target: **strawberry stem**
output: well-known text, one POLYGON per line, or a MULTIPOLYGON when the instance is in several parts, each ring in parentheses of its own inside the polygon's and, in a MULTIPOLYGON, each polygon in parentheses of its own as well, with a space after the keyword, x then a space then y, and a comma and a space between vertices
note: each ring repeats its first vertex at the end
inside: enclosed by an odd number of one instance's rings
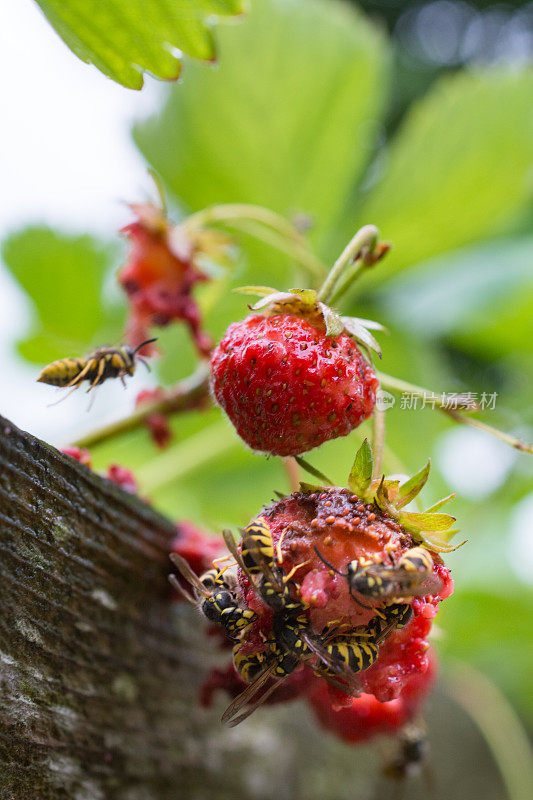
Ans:
POLYGON ((221 204, 209 207, 193 214, 184 221, 183 226, 187 229, 204 227, 218 223, 244 231, 291 255, 317 277, 321 278, 327 269, 310 249, 305 238, 296 227, 282 216, 271 210, 258 205, 246 204, 221 204), (271 236, 273 231, 278 236, 271 236))
POLYGON ((283 458, 283 461, 289 484, 289 489, 291 492, 295 492, 299 491, 300 485, 300 469, 296 460, 292 457, 283 458))
POLYGON ((376 373, 381 386, 394 392, 422 398, 432 409, 436 409, 446 414, 457 423, 465 424, 483 431, 498 438, 519 451, 533 454, 533 444, 528 443, 514 436, 469 416, 462 412, 479 410, 478 404, 469 398, 468 394, 449 397, 444 393, 438 394, 400 379, 381 373, 376 373))
POLYGON ((336 286, 346 269, 353 264, 358 257, 367 258, 372 255, 378 242, 379 231, 375 225, 366 225, 357 232, 345 248, 334 264, 318 292, 318 299, 325 303, 329 303, 333 296, 336 286))
POLYGON ((385 442, 386 423, 385 418, 385 411, 375 406, 372 417, 372 440, 373 462, 373 473, 372 478, 375 479, 381 477, 382 471, 384 446, 385 442))
POLYGON ((197 408, 209 399, 208 365, 202 364, 195 373, 168 390, 163 398, 142 404, 129 415, 119 420, 104 426, 93 431, 77 440, 72 446, 83 447, 91 447, 135 429, 144 425, 148 417, 155 413, 170 414, 181 412, 197 408))

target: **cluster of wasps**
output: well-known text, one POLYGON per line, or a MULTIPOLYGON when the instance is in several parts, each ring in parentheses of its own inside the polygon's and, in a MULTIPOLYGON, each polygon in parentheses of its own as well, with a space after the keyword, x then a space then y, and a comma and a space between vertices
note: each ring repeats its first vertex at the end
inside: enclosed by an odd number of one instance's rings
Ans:
POLYGON ((396 564, 391 556, 390 564, 377 563, 362 565, 355 560, 348 564, 345 572, 339 572, 317 551, 318 558, 347 581, 350 595, 358 605, 376 610, 376 614, 366 626, 348 627, 340 621, 329 623, 319 635, 312 628, 306 612, 308 607, 302 600, 297 582, 293 579, 294 569, 287 576, 282 568, 280 543, 275 547, 266 518, 260 517, 243 529, 240 551, 230 530, 224 530, 223 537, 235 564, 221 569, 215 566, 199 578, 181 556, 172 553, 171 559, 180 574, 193 589, 192 595, 182 587, 175 575, 170 575, 169 580, 177 591, 200 610, 210 622, 220 625, 233 644, 233 659, 236 670, 248 685, 223 713, 222 721, 232 727, 243 721, 276 690, 280 683, 303 663, 310 663, 314 673, 345 693, 357 696, 362 688, 356 674, 372 666, 377 659, 380 646, 392 631, 406 626, 414 613, 407 599, 437 591, 431 555, 423 547, 415 547, 405 552, 396 564), (249 628, 259 617, 240 603, 236 570, 239 566, 259 596, 272 612, 272 627, 262 652, 242 654, 242 646, 249 628), (356 595, 380 604, 379 608, 363 604, 356 595))

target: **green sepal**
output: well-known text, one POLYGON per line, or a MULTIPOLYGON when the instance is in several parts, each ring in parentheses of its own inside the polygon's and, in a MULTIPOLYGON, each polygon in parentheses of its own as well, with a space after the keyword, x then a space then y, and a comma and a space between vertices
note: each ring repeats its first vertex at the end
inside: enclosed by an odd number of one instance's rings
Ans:
MULTIPOLYGON (((449 553, 454 551, 463 546, 467 541, 467 539, 456 545, 451 545, 439 537, 426 534, 423 534, 423 540, 424 544, 428 549, 438 553, 449 553)), ((453 533, 458 532, 455 529, 453 533)))
POLYGON ((332 337, 339 336, 343 331, 345 326, 340 316, 328 306, 323 303, 319 303, 319 307, 323 317, 326 327, 326 335, 332 337))
POLYGON ((438 501, 427 509, 425 513, 432 513, 438 511, 443 505, 456 496, 454 492, 446 497, 438 501))
POLYGON ((276 293, 277 291, 275 288, 263 286, 243 286, 231 289, 233 293, 256 296, 264 297, 276 293))
POLYGON ((273 491, 274 495, 279 499, 284 499, 286 496, 286 494, 284 494, 276 490, 273 491))
POLYGON ((288 292, 282 292, 274 291, 273 293, 263 296, 261 300, 254 304, 252 308, 254 310, 259 310, 265 308, 270 305, 281 302, 291 302, 294 300, 294 296, 288 292))
POLYGON ((398 519, 400 523, 408 530, 439 532, 446 531, 450 528, 456 520, 456 518, 447 514, 420 512, 401 512, 398 519))
POLYGON ((399 487, 398 498, 395 504, 397 508, 402 508, 414 499, 419 493, 427 482, 430 471, 431 463, 429 459, 427 464, 417 473, 399 487))
POLYGON ((325 475, 317 469, 310 464, 300 456, 294 456, 296 462, 307 472, 314 477, 317 478, 325 484, 329 486, 334 486, 333 482, 325 475))
POLYGON ((317 301, 317 293, 315 290, 307 289, 298 289, 294 288, 289 290, 289 294, 295 295, 301 300, 304 305, 313 306, 317 301))
POLYGON ((354 317, 346 317, 344 316, 340 318, 343 324, 344 330, 355 340, 377 353, 380 358, 382 354, 381 347, 375 338, 359 319, 354 317))
POLYGON ((324 488, 323 486, 319 486, 312 484, 311 484, 304 482, 300 482, 300 491, 305 492, 322 492, 324 488))
POLYGON ((366 491, 371 484, 373 471, 373 457, 372 450, 366 438, 365 438, 356 454, 355 458, 348 480, 348 486, 352 492, 359 496, 364 497, 366 491))
POLYGON ((386 480, 384 475, 378 485, 375 495, 375 501, 380 508, 390 514, 394 518, 398 518, 398 512, 395 506, 395 498, 397 494, 399 486, 399 481, 386 480))

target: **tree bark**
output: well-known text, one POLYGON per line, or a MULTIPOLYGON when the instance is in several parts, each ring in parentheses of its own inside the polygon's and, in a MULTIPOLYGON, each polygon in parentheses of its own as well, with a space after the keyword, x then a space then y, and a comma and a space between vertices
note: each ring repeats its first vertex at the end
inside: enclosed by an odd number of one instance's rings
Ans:
POLYGON ((169 570, 168 554, 176 526, 140 501, 73 460, 0 418, 0 796, 4 800, 61 798, 139 800, 191 797, 257 797, 246 776, 262 745, 238 734, 226 736, 216 714, 198 708, 198 687, 211 662, 208 643, 194 610, 170 602, 166 575, 169 570))

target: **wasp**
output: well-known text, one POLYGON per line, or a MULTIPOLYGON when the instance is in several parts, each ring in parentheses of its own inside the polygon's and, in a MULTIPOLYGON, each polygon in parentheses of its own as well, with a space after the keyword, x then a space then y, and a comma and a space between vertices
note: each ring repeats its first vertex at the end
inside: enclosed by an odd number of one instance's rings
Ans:
POLYGON ((112 347, 101 347, 85 356, 78 358, 66 358, 54 361, 43 369, 36 381, 51 385, 73 389, 78 388, 85 380, 90 383, 88 391, 110 379, 119 377, 125 387, 125 376, 133 376, 136 366, 136 361, 140 361, 149 369, 147 362, 138 353, 142 347, 157 340, 150 339, 143 342, 134 349, 128 346, 112 347))
POLYGON ((241 654, 242 643, 238 642, 233 649, 233 661, 235 668, 241 677, 246 683, 250 683, 256 679, 268 664, 268 653, 264 652, 251 653, 247 655, 241 654))
POLYGON ((404 727, 399 735, 399 747, 396 756, 383 766, 383 773, 385 777, 402 783, 407 778, 422 771, 424 772, 427 785, 431 789, 434 777, 428 763, 429 757, 429 744, 424 724, 420 723, 412 723, 404 727))
POLYGON ((222 627, 230 639, 236 639, 256 618, 255 613, 249 609, 241 607, 236 600, 235 594, 236 582, 224 573, 215 569, 210 570, 199 578, 192 570, 186 560, 174 552, 170 558, 182 577, 193 587, 194 597, 189 594, 179 583, 175 575, 170 575, 169 580, 175 589, 188 601, 200 609, 204 615, 209 621, 222 627))
POLYGON ((327 649, 321 640, 312 630, 305 613, 299 614, 282 613, 273 615, 272 638, 266 642, 267 648, 265 652, 241 657, 237 648, 237 658, 234 662, 237 670, 245 680, 251 681, 244 691, 230 704, 222 716, 222 722, 234 727, 251 715, 281 684, 300 664, 315 658, 322 667, 320 675, 341 690, 356 696, 360 691, 361 687, 349 665, 337 659, 327 649), (272 678, 271 686, 267 686, 272 678))
POLYGON ((391 559, 391 564, 373 563, 366 565, 362 565, 355 559, 347 565, 346 572, 341 572, 328 562, 315 546, 315 551, 319 558, 332 570, 348 580, 350 597, 361 607, 368 609, 373 607, 364 604, 356 597, 355 593, 371 600, 382 602, 395 598, 404 598, 420 596, 438 592, 442 587, 442 582, 433 572, 433 561, 429 552, 422 547, 411 548, 403 554, 397 564, 391 559))
POLYGON ((286 612, 297 613, 304 609, 302 603, 293 597, 293 590, 294 584, 283 572, 276 561, 271 531, 264 517, 259 517, 242 530, 241 549, 240 554, 230 530, 225 530, 223 534, 226 545, 236 561, 243 570, 262 599, 275 613, 286 612))

